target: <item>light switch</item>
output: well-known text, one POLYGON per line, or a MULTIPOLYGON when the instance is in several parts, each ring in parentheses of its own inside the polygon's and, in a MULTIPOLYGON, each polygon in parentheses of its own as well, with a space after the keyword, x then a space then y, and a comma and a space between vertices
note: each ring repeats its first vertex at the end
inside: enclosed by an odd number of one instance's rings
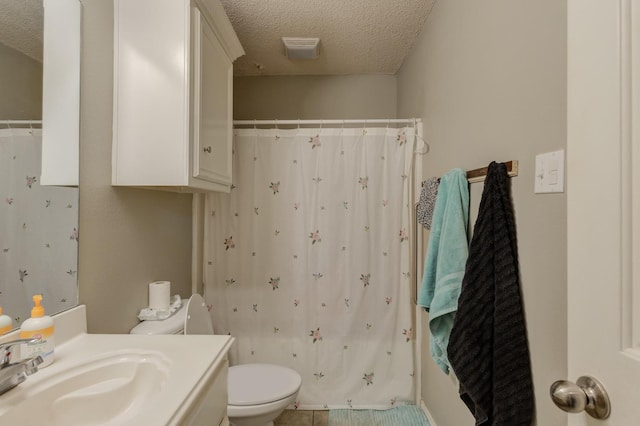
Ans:
POLYGON ((559 193, 564 192, 564 150, 561 150, 537 155, 535 163, 535 185, 534 187, 535 193, 559 193))

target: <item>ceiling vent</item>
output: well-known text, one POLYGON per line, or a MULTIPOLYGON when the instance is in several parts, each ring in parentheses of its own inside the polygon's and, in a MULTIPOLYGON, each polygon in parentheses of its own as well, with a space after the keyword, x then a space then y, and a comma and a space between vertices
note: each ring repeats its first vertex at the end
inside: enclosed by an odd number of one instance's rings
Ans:
POLYGON ((319 45, 320 39, 318 38, 283 37, 282 40, 284 44, 286 56, 290 59, 316 59, 319 54, 319 45))

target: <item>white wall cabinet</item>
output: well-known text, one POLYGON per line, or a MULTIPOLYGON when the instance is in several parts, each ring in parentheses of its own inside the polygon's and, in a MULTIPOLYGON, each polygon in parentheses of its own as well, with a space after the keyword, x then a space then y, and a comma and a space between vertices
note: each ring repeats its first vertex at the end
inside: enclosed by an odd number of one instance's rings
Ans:
POLYGON ((131 186, 190 192, 213 191, 229 191, 231 184, 232 126, 232 62, 244 52, 222 7, 218 0, 114 0, 114 114, 112 168, 112 185, 117 186, 131 186))
POLYGON ((44 0, 43 70, 43 108, 42 159, 40 185, 69 186, 77 186, 79 181, 79 117, 80 87, 81 5, 78 0, 44 0))

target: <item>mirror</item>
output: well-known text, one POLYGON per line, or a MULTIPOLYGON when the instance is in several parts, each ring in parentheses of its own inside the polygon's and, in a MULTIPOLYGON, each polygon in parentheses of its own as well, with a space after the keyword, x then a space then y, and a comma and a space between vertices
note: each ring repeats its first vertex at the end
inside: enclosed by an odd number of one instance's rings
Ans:
POLYGON ((77 264, 78 242, 78 187, 41 186, 42 136, 41 122, 42 118, 43 44, 43 0, 0 0, 0 105, 0 304, 4 313, 12 317, 14 329, 30 316, 33 294, 42 293, 46 313, 50 315, 75 306, 78 302, 77 264))

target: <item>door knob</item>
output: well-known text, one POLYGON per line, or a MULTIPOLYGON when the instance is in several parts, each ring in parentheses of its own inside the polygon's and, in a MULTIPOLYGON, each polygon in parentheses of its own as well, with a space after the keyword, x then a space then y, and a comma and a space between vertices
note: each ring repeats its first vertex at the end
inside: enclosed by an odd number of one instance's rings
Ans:
POLYGON ((605 419, 609 417, 610 411, 610 403, 608 395, 603 386, 599 381, 590 376, 583 376, 578 379, 576 383, 564 380, 557 381, 552 384, 550 390, 551 398, 557 407, 567 412, 574 413, 585 411, 591 416, 597 419, 605 419))

